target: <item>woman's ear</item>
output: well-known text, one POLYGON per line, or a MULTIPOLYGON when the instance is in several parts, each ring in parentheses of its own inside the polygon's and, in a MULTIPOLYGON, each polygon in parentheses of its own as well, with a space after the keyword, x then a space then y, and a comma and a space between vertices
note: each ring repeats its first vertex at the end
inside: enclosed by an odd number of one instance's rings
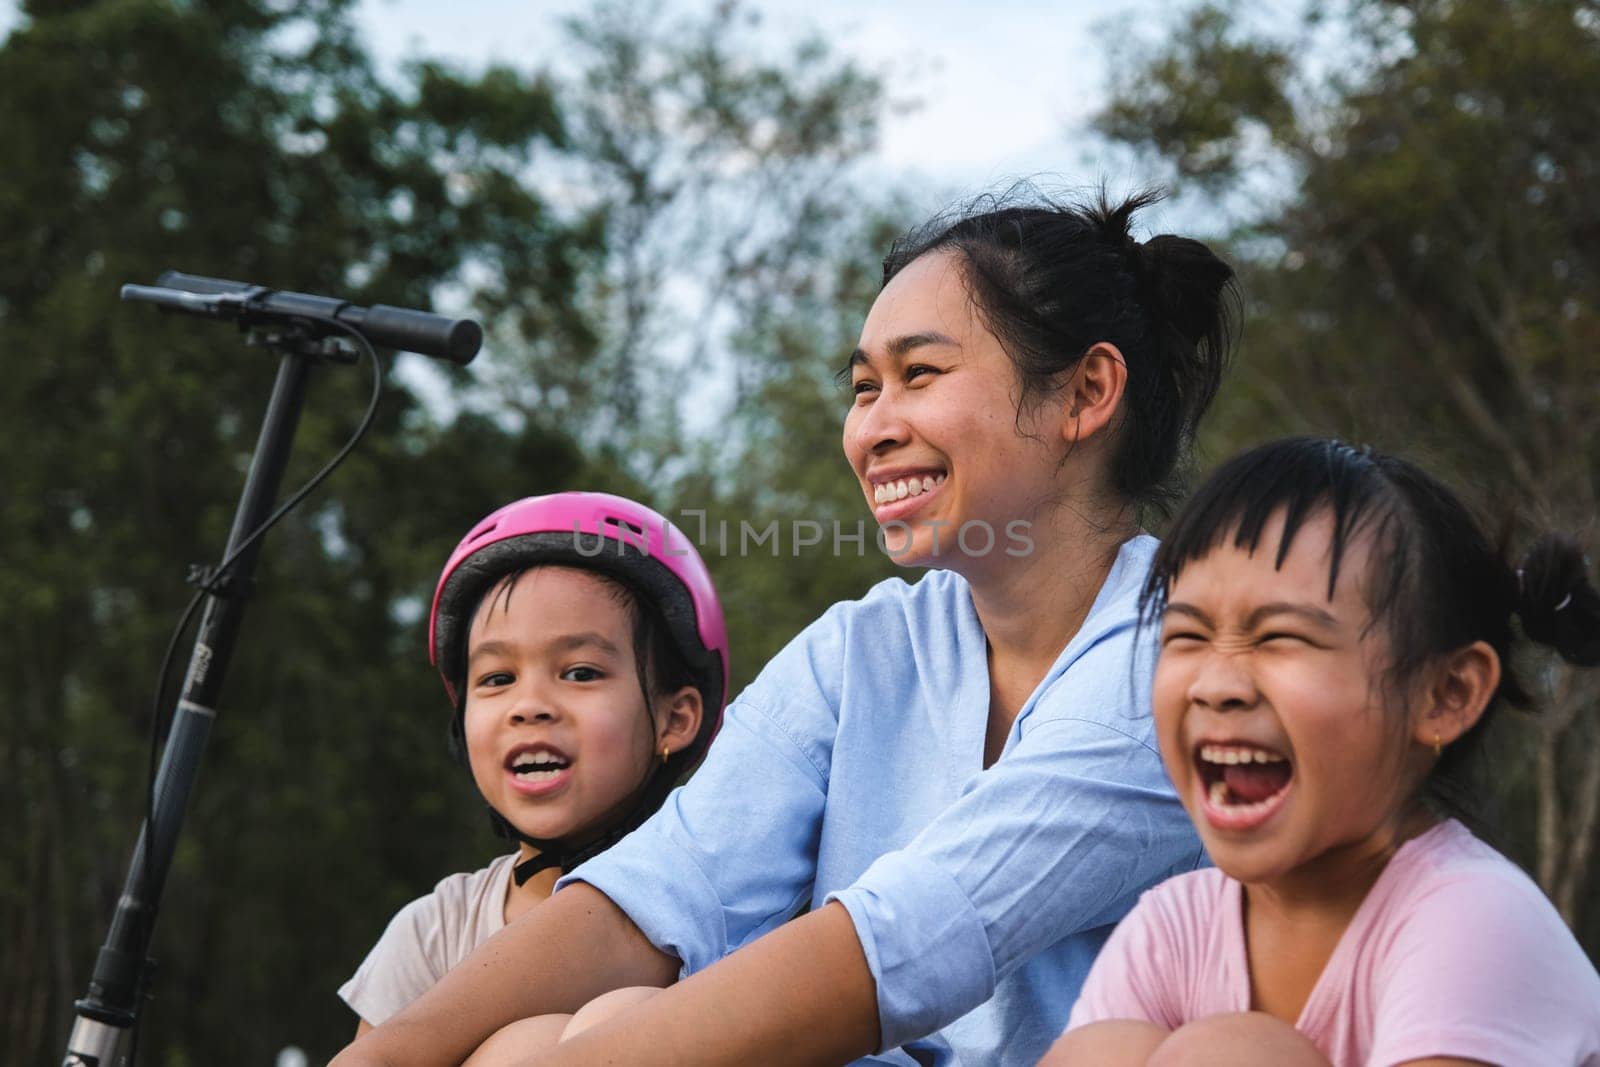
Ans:
POLYGON ((1445 656, 1423 697, 1413 734, 1414 741, 1429 748, 1450 744, 1467 732, 1478 722, 1498 688, 1501 676, 1501 666, 1498 654, 1487 642, 1477 641, 1445 656))
POLYGON ((1116 346, 1107 342, 1099 342, 1091 346, 1069 375, 1061 396, 1062 431, 1065 441, 1075 444, 1089 439, 1102 432, 1114 419, 1127 384, 1127 369, 1123 355, 1116 346))
POLYGON ((658 717, 656 748, 657 756, 665 748, 674 754, 691 745, 698 735, 703 716, 703 701, 699 690, 693 686, 685 686, 665 700, 665 712, 658 717))

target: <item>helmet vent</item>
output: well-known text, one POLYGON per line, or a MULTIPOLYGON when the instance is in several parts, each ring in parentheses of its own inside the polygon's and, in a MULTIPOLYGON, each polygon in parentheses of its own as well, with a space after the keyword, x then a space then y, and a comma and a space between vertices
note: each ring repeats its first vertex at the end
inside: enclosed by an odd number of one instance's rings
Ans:
POLYGON ((497 518, 486 523, 471 533, 467 539, 468 543, 476 542, 495 530, 500 525, 497 518))
POLYGON ((645 528, 633 522, 613 516, 607 516, 604 522, 617 528, 619 539, 625 540, 622 534, 622 530, 627 530, 640 540, 636 543, 641 546, 648 545, 648 536, 645 528))

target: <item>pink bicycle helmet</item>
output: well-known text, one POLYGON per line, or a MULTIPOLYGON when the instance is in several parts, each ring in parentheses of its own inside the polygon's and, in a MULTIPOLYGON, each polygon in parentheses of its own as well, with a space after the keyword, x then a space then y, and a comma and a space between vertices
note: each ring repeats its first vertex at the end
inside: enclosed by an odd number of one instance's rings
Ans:
POLYGON ((518 868, 518 883, 542 867, 559 866, 567 870, 611 844, 655 811, 673 786, 700 762, 721 724, 727 693, 729 649, 724 616, 707 568, 687 537, 657 512, 634 501, 607 493, 566 492, 520 499, 497 510, 478 523, 455 548, 442 571, 433 600, 429 626, 430 661, 438 668, 456 711, 452 734, 461 742, 468 632, 481 598, 505 575, 537 565, 560 565, 595 571, 623 584, 658 613, 701 693, 704 713, 695 741, 676 753, 645 782, 633 814, 599 840, 574 851, 557 842, 528 838, 495 812, 496 825, 509 834, 540 849, 542 858, 518 868))

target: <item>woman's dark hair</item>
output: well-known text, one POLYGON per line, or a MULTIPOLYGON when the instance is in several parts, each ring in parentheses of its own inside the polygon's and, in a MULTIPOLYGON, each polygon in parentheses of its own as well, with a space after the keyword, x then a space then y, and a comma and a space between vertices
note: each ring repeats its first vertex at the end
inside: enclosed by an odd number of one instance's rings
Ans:
POLYGON ((1115 487, 1134 500, 1166 512, 1177 497, 1173 479, 1200 419, 1217 390, 1237 330, 1238 302, 1233 270, 1198 240, 1163 234, 1138 243, 1129 232, 1134 213, 1162 198, 1148 191, 1113 205, 1103 189, 1093 204, 1059 204, 1038 196, 1019 204, 1015 193, 982 197, 915 230, 895 242, 884 262, 884 285, 910 263, 929 252, 949 250, 958 255, 970 296, 989 330, 999 339, 1017 369, 1024 403, 1050 393, 1097 342, 1115 345, 1124 356, 1128 378, 1123 405, 1122 436, 1112 469, 1115 487))
POLYGON ((1334 527, 1328 562, 1328 596, 1332 596, 1346 551, 1359 535, 1371 534, 1373 548, 1368 574, 1361 576, 1373 626, 1383 627, 1389 645, 1388 681, 1402 687, 1438 657, 1482 639, 1494 648, 1502 664, 1501 682, 1479 722, 1442 752, 1424 787, 1425 797, 1440 811, 1480 823, 1475 766, 1487 725, 1500 704, 1526 706, 1529 699, 1510 658, 1514 643, 1513 614, 1520 619, 1522 632, 1578 666, 1600 665, 1600 595, 1589 581, 1581 549, 1571 540, 1551 534, 1539 536, 1514 568, 1464 503, 1442 483, 1408 461, 1331 439, 1300 436, 1260 446, 1223 464, 1180 511, 1157 554, 1141 600, 1146 623, 1160 616, 1174 582, 1187 564, 1203 557, 1231 535, 1231 544, 1254 554, 1273 515, 1285 515, 1273 565, 1281 567, 1300 528, 1316 515, 1330 514, 1334 527))

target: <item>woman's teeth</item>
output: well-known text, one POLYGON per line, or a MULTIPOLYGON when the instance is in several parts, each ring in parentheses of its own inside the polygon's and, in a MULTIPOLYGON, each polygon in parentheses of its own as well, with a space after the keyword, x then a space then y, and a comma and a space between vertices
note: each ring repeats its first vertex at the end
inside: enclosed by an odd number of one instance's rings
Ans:
POLYGON ((874 503, 879 504, 888 503, 929 492, 944 482, 947 476, 943 474, 933 476, 925 476, 905 478, 879 484, 874 487, 874 503))

